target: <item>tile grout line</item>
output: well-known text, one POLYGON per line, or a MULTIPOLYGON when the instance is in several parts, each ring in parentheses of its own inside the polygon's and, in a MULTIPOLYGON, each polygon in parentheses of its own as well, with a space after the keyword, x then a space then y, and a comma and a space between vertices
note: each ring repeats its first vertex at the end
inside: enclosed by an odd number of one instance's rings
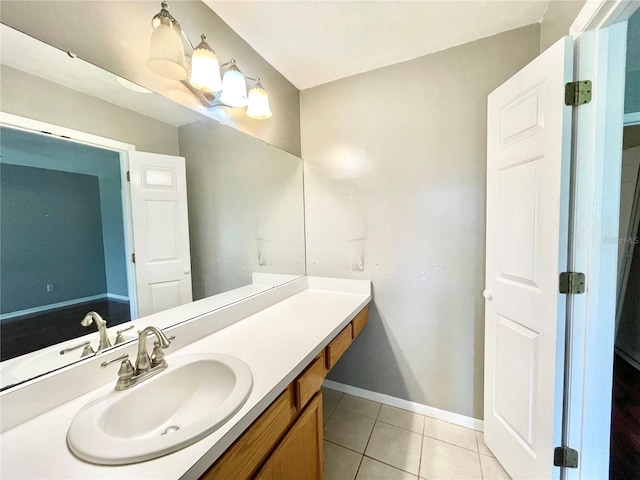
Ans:
POLYGON ((356 470, 356 472, 353 478, 353 480, 355 480, 357 477, 363 462, 364 456, 362 453, 360 456, 360 460, 358 466, 358 467, 356 470))
MULTIPOLYGON (((323 438, 323 441, 327 441, 326 442, 344 449, 357 454, 361 457, 360 465, 364 456, 379 463, 381 463, 390 467, 408 474, 416 477, 416 475, 411 472, 390 464, 386 462, 368 455, 366 455, 357 451, 339 444, 331 440, 327 440, 323 438)), ((360 466, 359 464, 358 471, 359 471, 360 466)))
MULTIPOLYGON (((422 468, 422 460, 423 454, 422 456, 424 446, 424 442, 425 434, 421 435, 421 445, 420 450, 419 465, 417 479, 420 480, 421 476, 422 468)), ((426 423, 423 422, 423 434, 424 432, 424 428, 426 428, 426 423)))
MULTIPOLYGON (((464 447, 458 444, 452 443, 448 441, 440 439, 441 438, 434 437, 430 435, 423 435, 423 437, 428 437, 435 440, 460 448, 464 449, 464 450, 476 453, 479 453, 479 451, 473 450, 469 448, 464 447)), ((489 455, 484 455, 487 456, 489 455)))
POLYGON ((380 403, 380 408, 379 408, 370 433, 369 435, 363 451, 362 456, 358 470, 356 473, 356 478, 361 466, 366 452, 376 425, 382 405, 380 403))
POLYGON ((481 480, 484 480, 484 474, 482 466, 482 463, 480 455, 480 449, 478 435, 476 432, 474 435, 475 437, 478 455, 478 459, 481 477, 481 480))

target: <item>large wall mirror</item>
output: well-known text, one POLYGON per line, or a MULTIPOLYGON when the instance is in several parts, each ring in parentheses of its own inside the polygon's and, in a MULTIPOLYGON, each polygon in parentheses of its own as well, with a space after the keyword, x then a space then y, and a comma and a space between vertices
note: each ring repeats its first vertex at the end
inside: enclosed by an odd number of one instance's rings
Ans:
POLYGON ((82 322, 88 312, 95 311, 107 322, 107 337, 111 345, 136 339, 136 322, 143 324, 139 313, 136 264, 132 260, 136 237, 146 226, 134 223, 131 211, 131 185, 127 183, 128 153, 116 147, 50 133, 56 126, 123 143, 141 151, 185 158, 187 203, 190 262, 183 268, 192 285, 190 300, 207 302, 214 309, 266 290, 305 274, 302 163, 301 159, 144 89, 1 24, 2 43, 0 157, 0 376, 2 390, 82 359, 99 349, 98 320, 82 322))

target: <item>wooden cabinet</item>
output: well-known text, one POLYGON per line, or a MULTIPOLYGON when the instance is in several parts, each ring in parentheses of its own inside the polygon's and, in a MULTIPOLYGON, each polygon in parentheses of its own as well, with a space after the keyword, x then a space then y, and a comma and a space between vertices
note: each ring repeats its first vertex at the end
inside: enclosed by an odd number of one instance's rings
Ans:
POLYGON ((299 377, 294 382, 294 388, 297 408, 300 412, 312 397, 319 391, 323 383, 325 374, 324 365, 324 350, 299 377))
POLYGON ((201 480, 214 480, 247 479, 251 477, 264 462, 283 436, 296 417, 298 412, 295 407, 293 388, 291 384, 250 427, 216 462, 201 478, 201 480))
POLYGON ((258 473, 255 480, 321 480, 323 476, 323 466, 322 397, 320 391, 314 397, 258 473))
POLYGON ((323 475, 322 399, 321 388, 326 372, 332 368, 366 324, 368 319, 368 307, 365 307, 327 346, 242 435, 209 469, 199 480, 246 480, 252 478, 264 480, 322 480, 323 475))
POLYGON ((351 323, 344 328, 326 348, 326 367, 327 371, 333 367, 348 348, 352 341, 352 325, 351 323))
POLYGON ((368 321, 368 306, 365 306, 356 316, 351 323, 352 323, 353 330, 352 334, 352 338, 355 339, 364 328, 368 321))

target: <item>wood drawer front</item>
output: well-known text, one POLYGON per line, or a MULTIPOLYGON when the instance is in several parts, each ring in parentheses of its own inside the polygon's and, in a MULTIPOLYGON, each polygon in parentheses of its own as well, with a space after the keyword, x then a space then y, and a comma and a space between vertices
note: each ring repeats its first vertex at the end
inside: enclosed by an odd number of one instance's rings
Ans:
POLYGON ((245 432, 214 464, 200 479, 205 480, 241 480, 250 478, 262 464, 284 435, 297 416, 294 401, 293 386, 289 385, 286 389, 270 406, 245 432))
POLYGON ((326 352, 326 362, 327 370, 330 370, 337 362, 350 345, 352 341, 352 325, 351 323, 345 327, 327 347, 326 352))
POLYGON ((303 409, 308 402, 320 389, 324 380, 324 356, 322 354, 316 358, 306 370, 296 379, 294 383, 296 402, 296 406, 299 412, 303 409))
POLYGON ((353 339, 355 339, 364 328, 368 321, 368 304, 360 311, 352 321, 353 329, 353 339))

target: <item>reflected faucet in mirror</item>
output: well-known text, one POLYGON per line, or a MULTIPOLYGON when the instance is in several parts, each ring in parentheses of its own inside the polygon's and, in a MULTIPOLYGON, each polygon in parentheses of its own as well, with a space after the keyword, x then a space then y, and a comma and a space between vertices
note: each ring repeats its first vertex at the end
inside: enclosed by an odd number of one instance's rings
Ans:
POLYGON ((91 346, 90 341, 86 341, 77 345, 64 349, 60 351, 60 355, 63 355, 69 352, 74 351, 80 348, 84 347, 81 356, 81 358, 92 355, 96 353, 91 346))
POLYGON ((85 327, 95 323, 97 327, 99 334, 99 343, 98 347, 97 352, 111 346, 107 333, 107 323, 96 311, 91 311, 87 313, 81 322, 81 325, 85 327))

